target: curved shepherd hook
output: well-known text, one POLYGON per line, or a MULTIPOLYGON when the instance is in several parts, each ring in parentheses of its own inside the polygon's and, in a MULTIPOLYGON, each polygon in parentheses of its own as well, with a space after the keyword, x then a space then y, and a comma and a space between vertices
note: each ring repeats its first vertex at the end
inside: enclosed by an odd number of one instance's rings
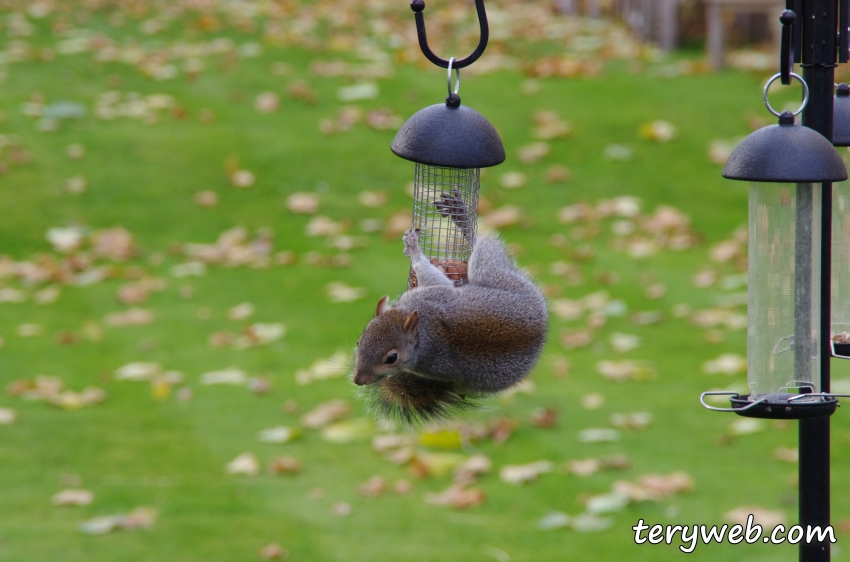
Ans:
MULTIPOLYGON (((417 31, 420 47, 426 58, 436 65, 443 68, 448 68, 450 62, 435 55, 428 45, 425 27, 424 18, 422 12, 425 8, 425 4, 424 0, 413 0, 410 4, 411 8, 415 13, 417 31)), ((467 67, 477 60, 485 50, 489 36, 489 31, 484 4, 484 0, 475 0, 476 7, 480 26, 480 40, 478 45, 472 54, 462 59, 456 60, 452 63, 452 68, 457 69, 467 67)))

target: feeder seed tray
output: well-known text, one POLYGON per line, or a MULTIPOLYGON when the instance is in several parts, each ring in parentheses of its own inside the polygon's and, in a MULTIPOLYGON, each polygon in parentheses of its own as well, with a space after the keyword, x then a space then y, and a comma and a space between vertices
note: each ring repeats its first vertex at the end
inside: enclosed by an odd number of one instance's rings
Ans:
POLYGON ((805 398, 800 398, 807 395, 789 394, 769 394, 766 401, 754 403, 749 399, 749 395, 735 395, 730 400, 733 411, 740 416, 747 417, 769 419, 803 419, 827 417, 834 413, 838 405, 838 399, 832 396, 813 396, 805 398))
POLYGON ((850 332, 840 332, 831 334, 831 339, 832 355, 836 357, 850 357, 850 332))

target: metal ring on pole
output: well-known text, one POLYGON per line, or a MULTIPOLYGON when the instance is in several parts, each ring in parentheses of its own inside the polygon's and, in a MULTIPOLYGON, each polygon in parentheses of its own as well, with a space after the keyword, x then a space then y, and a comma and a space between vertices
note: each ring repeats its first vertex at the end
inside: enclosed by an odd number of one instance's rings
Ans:
MULTIPOLYGON (((763 95, 765 105, 770 112, 772 114, 777 117, 781 117, 781 113, 777 112, 769 103, 768 94, 769 88, 774 81, 781 77, 782 73, 777 73, 769 79, 764 88, 763 95)), ((792 72, 790 76, 797 79, 802 85, 804 94, 802 103, 799 109, 792 114, 795 116, 799 115, 803 111, 807 104, 809 99, 809 87, 803 78, 797 74, 792 72)))
POLYGON ((453 56, 447 62, 447 79, 448 95, 446 99, 446 105, 449 107, 459 107, 461 103, 461 99, 458 93, 460 86, 460 68, 455 66, 456 60, 453 56), (452 85, 451 81, 453 66, 456 73, 456 79, 454 91, 452 91, 452 85))
POLYGON ((460 69, 455 67, 456 78, 454 91, 452 91, 451 80, 453 65, 456 59, 454 57, 450 57, 448 61, 447 83, 449 96, 456 95, 458 94, 460 85, 460 69))

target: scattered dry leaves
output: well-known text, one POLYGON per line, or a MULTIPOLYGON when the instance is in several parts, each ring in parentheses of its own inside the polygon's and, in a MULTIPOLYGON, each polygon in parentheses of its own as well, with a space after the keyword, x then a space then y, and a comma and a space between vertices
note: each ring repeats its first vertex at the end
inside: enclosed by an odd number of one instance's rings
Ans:
POLYGON ((129 530, 144 529, 152 527, 157 517, 157 510, 145 507, 139 507, 126 514, 114 515, 94 518, 84 522, 79 525, 79 530, 85 534, 98 535, 106 534, 114 530, 121 529, 129 530))
POLYGON ((320 198, 318 194, 314 193, 307 193, 299 192, 288 196, 286 200, 286 207, 292 212, 298 214, 314 214, 318 212, 320 205, 320 198))
POLYGON ((747 359, 739 354, 729 353, 725 353, 713 360, 707 361, 702 364, 702 371, 707 374, 716 374, 734 375, 747 372, 747 359))
POLYGON ((779 510, 772 510, 761 507, 753 506, 742 506, 729 511, 724 514, 724 518, 728 523, 746 525, 748 521, 749 515, 753 516, 754 523, 760 525, 764 528, 771 529, 777 526, 786 524, 786 518, 784 513, 779 510))
POLYGON ((138 308, 132 308, 125 311, 107 314, 104 320, 104 324, 111 327, 120 327, 142 325, 150 324, 156 317, 155 313, 151 311, 138 308))
POLYGON ((59 492, 53 496, 52 501, 53 505, 60 506, 83 506, 91 504, 94 498, 94 494, 90 490, 80 489, 67 489, 59 492))
POLYGON ((357 488, 357 491, 361 496, 374 498, 383 495, 387 489, 387 484, 386 479, 382 476, 377 475, 371 477, 357 488))
POLYGON ((313 409, 302 416, 301 421, 302 426, 309 429, 320 429, 330 424, 347 416, 351 413, 351 406, 346 400, 336 399, 320 404, 313 409))
POLYGON ((677 131, 675 127, 667 121, 663 120, 656 120, 643 124, 639 130, 639 136, 645 139, 662 143, 671 141, 676 137, 677 131))
POLYGON ((283 560, 288 558, 289 552, 277 543, 272 543, 262 548, 260 552, 260 557, 264 560, 283 560))
POLYGON ((479 488, 467 488, 461 485, 453 484, 448 489, 438 493, 425 493, 425 499, 426 503, 442 506, 448 506, 457 509, 465 509, 481 505, 486 501, 486 496, 483 490, 479 488))
POLYGON ((554 471, 554 464, 550 461, 543 460, 523 465, 505 465, 500 471, 500 479, 504 482, 514 485, 518 485, 523 484, 537 480, 540 474, 548 473, 554 471))
POLYGON ((454 470, 454 483, 463 486, 467 486, 475 482, 484 474, 488 473, 492 467, 492 463, 489 457, 479 454, 470 457, 459 463, 454 470))
POLYGON ((342 350, 338 350, 335 354, 330 357, 322 359, 318 359, 307 369, 298 370, 295 375, 295 379, 298 384, 303 385, 309 384, 315 381, 342 377, 349 373, 351 369, 350 363, 351 361, 350 354, 342 350))
POLYGON ((8 425, 14 423, 17 417, 16 411, 10 408, 0 408, 0 425, 8 425))
POLYGON ((260 473, 260 464, 256 455, 250 452, 246 452, 239 455, 227 464, 225 469, 228 474, 237 474, 254 476, 260 473))
POLYGON ((618 361, 608 360, 597 361, 596 368, 597 372, 605 378, 617 381, 633 380, 640 381, 652 380, 657 374, 654 365, 648 362, 644 361, 622 360, 618 361))
POLYGON ((274 475, 286 474, 293 475, 300 473, 303 467, 302 462, 292 456, 280 456, 270 460, 267 466, 267 470, 269 474, 274 475))

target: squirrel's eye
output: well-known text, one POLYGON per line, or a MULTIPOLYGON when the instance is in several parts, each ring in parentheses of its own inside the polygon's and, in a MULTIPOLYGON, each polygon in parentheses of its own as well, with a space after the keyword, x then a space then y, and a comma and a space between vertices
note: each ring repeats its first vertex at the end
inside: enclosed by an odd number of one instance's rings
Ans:
POLYGON ((398 357, 398 353, 392 353, 386 357, 385 362, 387 364, 393 364, 397 361, 398 357))
POLYGON ((360 343, 360 339, 358 339, 356 343, 356 344, 358 347, 360 343))

